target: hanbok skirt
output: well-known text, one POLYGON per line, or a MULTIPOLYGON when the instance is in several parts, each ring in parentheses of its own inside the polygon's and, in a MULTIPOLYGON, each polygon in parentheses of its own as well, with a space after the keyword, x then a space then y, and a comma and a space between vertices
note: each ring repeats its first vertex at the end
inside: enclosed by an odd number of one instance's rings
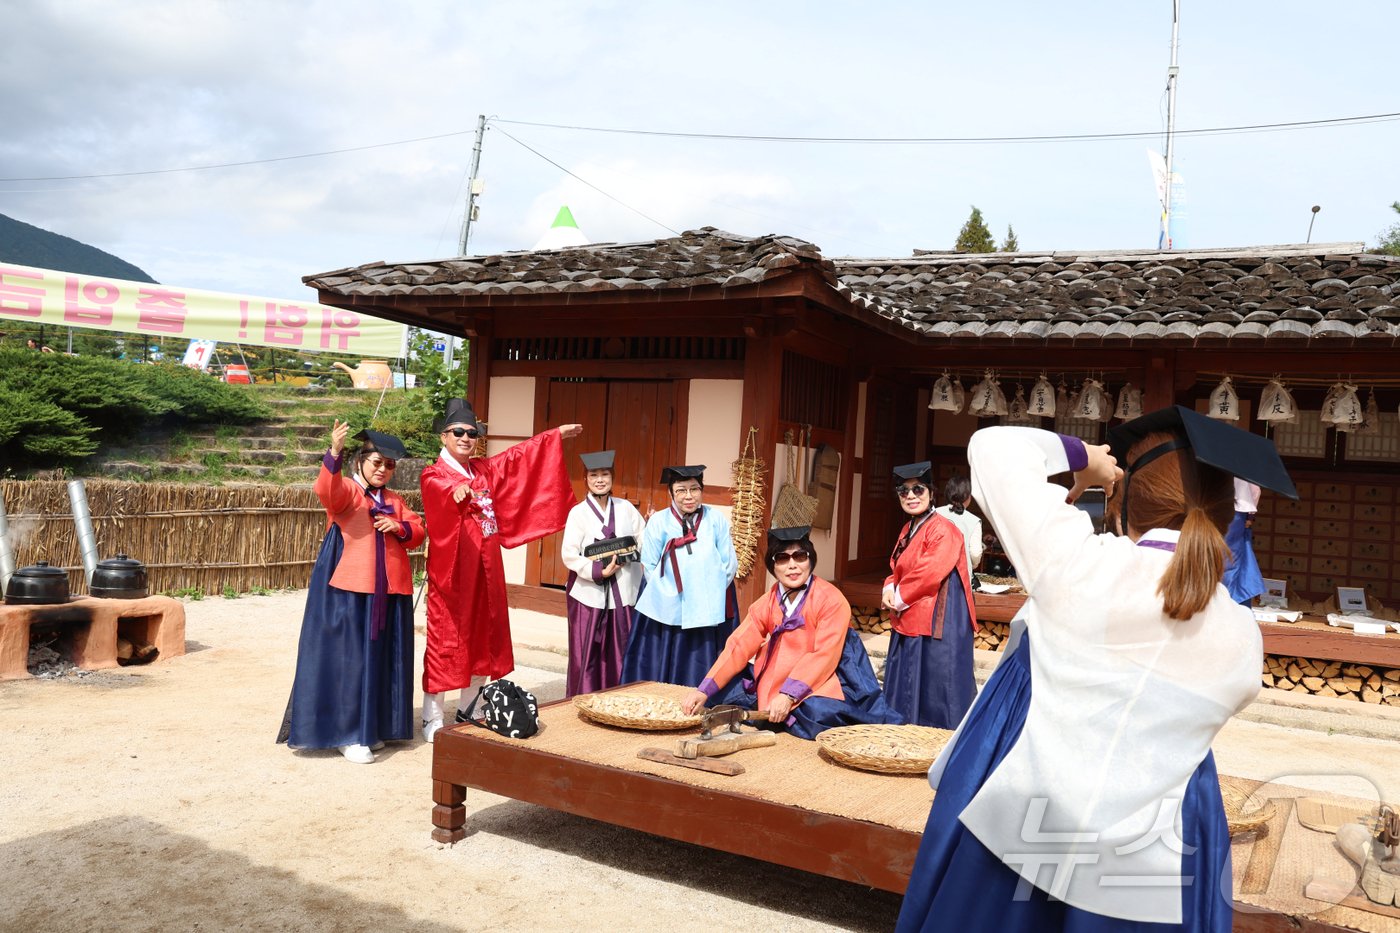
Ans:
POLYGON ((1261 571, 1252 546, 1252 529, 1247 528, 1245 523, 1251 513, 1236 512, 1226 533, 1226 541, 1231 553, 1231 559, 1225 570, 1223 583, 1236 603, 1247 604, 1266 591, 1261 571))
MULTIPOLYGON (((569 642, 569 659, 566 678, 566 697, 611 688, 621 683, 623 661, 632 629, 634 610, 628 606, 601 608, 587 606, 572 598, 566 598, 569 642)), ((572 574, 568 585, 574 584, 572 574)))
MULTIPOLYGON (((810 740, 825 730, 841 726, 876 723, 889 724, 904 724, 906 719, 886 702, 863 644, 856 630, 848 630, 836 674, 844 695, 844 699, 816 696, 808 697, 791 711, 790 724, 754 723, 764 728, 782 729, 797 737, 810 740)), ((746 692, 744 685, 746 680, 752 685, 754 674, 751 664, 713 696, 708 705, 733 704, 749 710, 757 707, 756 692, 746 692)))
POLYGON ((1004 933, 1159 931, 1175 930, 1229 933, 1233 920, 1229 835, 1212 754, 1208 753, 1189 780, 1182 806, 1182 878, 1194 880, 1182 886, 1182 925, 1123 920, 1076 909, 1028 885, 960 823, 959 815, 1014 745, 1025 722, 1032 690, 1028 637, 1023 637, 1014 652, 1003 660, 985 686, 947 758, 913 869, 896 929, 898 933, 955 929, 1004 933))
POLYGON ((884 677, 885 700, 911 723, 945 729, 955 729, 974 699, 976 691, 973 667, 973 637, 970 612, 961 582, 955 570, 943 583, 943 591, 947 594, 942 639, 926 636, 907 636, 891 630, 884 677))
POLYGON ((648 681, 691 686, 697 686, 705 677, 740 621, 737 611, 737 594, 731 583, 726 598, 726 618, 717 625, 689 629, 662 623, 639 612, 633 612, 633 624, 622 666, 621 684, 648 681))
POLYGON ((412 596, 388 594, 386 624, 377 637, 372 634, 372 595, 337 589, 329 584, 345 545, 339 526, 332 525, 326 535, 311 574, 300 636, 295 679, 278 741, 294 747, 318 749, 354 745, 374 746, 382 741, 412 738, 414 713, 412 596))

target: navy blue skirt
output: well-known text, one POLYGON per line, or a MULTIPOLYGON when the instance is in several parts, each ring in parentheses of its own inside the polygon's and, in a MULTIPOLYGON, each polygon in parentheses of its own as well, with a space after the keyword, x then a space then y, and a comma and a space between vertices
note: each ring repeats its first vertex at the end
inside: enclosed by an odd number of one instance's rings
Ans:
POLYGON ((650 681, 696 687, 705 677, 722 650, 729 636, 739 625, 735 587, 730 583, 726 601, 726 619, 714 626, 688 629, 664 624, 634 610, 632 627, 623 661, 621 684, 650 681))
POLYGON ((947 595, 942 639, 930 636, 906 636, 892 630, 884 675, 885 700, 911 723, 945 729, 955 728, 971 705, 976 692, 973 668, 973 637, 970 612, 958 572, 953 571, 941 585, 947 595))
POLYGON ((980 843, 958 820, 962 811, 1014 745, 1024 724, 1031 698, 1030 639, 1024 636, 1015 651, 1004 659, 985 686, 969 716, 948 759, 928 819, 896 928, 899 933, 953 929, 1005 933, 1160 931, 1177 930, 1229 933, 1233 920, 1230 841, 1212 754, 1207 754, 1188 783, 1182 806, 1182 877, 1195 880, 1182 886, 1182 925, 1127 921, 1076 909, 1034 887, 1025 896, 1020 876, 980 843))
MULTIPOLYGON (((797 737, 810 740, 825 730, 841 726, 876 723, 903 724, 906 720, 886 702, 867 653, 856 631, 848 630, 836 674, 845 696, 843 700, 819 696, 809 697, 792 710, 790 726, 763 722, 755 725, 776 730, 782 729, 797 737)), ((755 709, 757 704, 756 694, 744 691, 743 681, 754 678, 752 664, 716 693, 708 705, 732 704, 748 709, 755 709)))
POLYGON ((1231 553, 1231 559, 1225 570, 1223 583, 1236 603, 1248 604, 1266 591, 1261 571, 1252 544, 1252 529, 1246 528, 1245 523, 1250 513, 1236 512, 1226 533, 1226 541, 1231 553))
POLYGON ((410 739, 413 734, 413 655, 412 596, 388 594, 386 625, 377 637, 372 637, 371 595, 337 589, 329 584, 345 545, 339 526, 330 526, 312 571, 300 636, 294 685, 278 741, 299 748, 323 749, 351 745, 372 746, 382 741, 410 739))

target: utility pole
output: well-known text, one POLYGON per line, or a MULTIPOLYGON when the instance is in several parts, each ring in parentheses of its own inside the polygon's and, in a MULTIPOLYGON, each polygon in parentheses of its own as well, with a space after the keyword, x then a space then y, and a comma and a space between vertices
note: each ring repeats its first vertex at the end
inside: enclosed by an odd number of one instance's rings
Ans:
POLYGON ((1170 58, 1167 80, 1168 103, 1167 108, 1167 135, 1165 161, 1164 208, 1163 217, 1163 247, 1168 250, 1172 249, 1172 235, 1171 231, 1175 105, 1177 80, 1179 72, 1178 63, 1178 36, 1180 0, 1172 0, 1173 10, 1172 32, 1170 58))
MULTIPOLYGON (((483 185, 478 176, 482 148, 486 124, 486 115, 479 115, 472 155, 467 197, 461 231, 458 256, 467 256, 472 224, 477 214, 476 199, 483 189, 483 185)), ((456 338, 448 334, 444 354, 444 362, 450 374, 452 368, 456 338)))

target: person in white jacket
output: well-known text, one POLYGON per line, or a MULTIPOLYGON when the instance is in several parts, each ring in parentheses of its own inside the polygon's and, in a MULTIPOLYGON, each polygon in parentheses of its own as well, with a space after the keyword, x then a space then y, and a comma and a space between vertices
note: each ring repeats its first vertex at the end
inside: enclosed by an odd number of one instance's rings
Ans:
POLYGON ((968 572, 974 590, 980 588, 974 572, 980 564, 984 548, 982 520, 966 509, 972 500, 970 480, 965 476, 958 474, 950 478, 945 485, 944 491, 947 503, 934 510, 956 525, 962 533, 968 562, 968 572))
POLYGON ((1221 581, 1229 554, 1223 535, 1233 513, 1235 475, 1294 498, 1298 496, 1271 441, 1179 406, 1143 416, 1110 431, 1111 448, 1033 428, 993 427, 975 432, 968 449, 974 496, 1010 556, 1029 595, 1023 609, 1025 633, 990 678, 929 774, 937 791, 897 925, 899 933, 936 930, 1023 931, 1138 929, 1133 923, 1173 925, 1169 929, 1229 933, 1233 920, 1229 833, 1210 744, 1227 720, 1258 696, 1263 639, 1250 611, 1234 602, 1221 581), (1127 535, 1095 534, 1089 516, 1069 504, 1092 486, 1102 486, 1127 535), (1047 478, 1068 471, 1075 475, 1070 494, 1047 478))
POLYGON ((566 592, 569 645, 566 697, 618 686, 643 574, 634 554, 631 559, 592 560, 583 555, 585 547, 598 541, 631 536, 639 546, 645 525, 641 515, 630 501, 612 496, 615 451, 609 450, 580 455, 586 471, 587 496, 569 511, 562 538, 561 559, 570 572, 566 592))

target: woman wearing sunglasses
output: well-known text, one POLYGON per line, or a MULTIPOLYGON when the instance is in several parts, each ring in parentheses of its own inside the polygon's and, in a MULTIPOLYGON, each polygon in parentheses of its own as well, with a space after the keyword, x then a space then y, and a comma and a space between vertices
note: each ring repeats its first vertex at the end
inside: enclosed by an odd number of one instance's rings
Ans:
POLYGON ((905 720, 886 704, 864 646, 850 623, 851 613, 848 601, 834 585, 814 574, 817 557, 807 526, 769 530, 765 565, 776 580, 774 587, 751 605, 743 623, 732 633, 701 684, 681 702, 686 712, 692 714, 705 705, 732 704, 765 712, 771 728, 784 728, 800 738, 811 739, 828 728, 863 723, 901 723, 905 720))
POLYGON ((924 461, 894 468, 895 495, 907 519, 890 559, 891 572, 883 587, 882 606, 890 611, 893 625, 884 678, 887 701, 911 723, 947 729, 955 728, 970 705, 976 692, 973 671, 973 635, 977 628, 966 552, 961 531, 932 509, 931 463, 924 461))
POLYGON ((343 476, 340 468, 349 426, 337 420, 313 490, 325 507, 330 523, 311 575, 300 638, 295 679, 279 739, 296 748, 337 748, 350 761, 369 764, 383 742, 412 738, 413 684, 412 579, 407 551, 423 542, 424 522, 386 484, 406 451, 397 436, 362 430, 356 437, 363 442, 343 476))
POLYGON ((445 693, 460 689, 456 720, 464 723, 476 689, 490 679, 503 677, 514 669, 502 549, 519 546, 562 530, 575 499, 563 459, 562 440, 582 433, 582 425, 572 424, 549 430, 487 458, 476 455, 481 426, 469 401, 450 399, 436 425, 443 446, 438 459, 423 470, 420 482, 429 535, 427 615, 423 681, 423 736, 430 743, 443 723, 445 693))

